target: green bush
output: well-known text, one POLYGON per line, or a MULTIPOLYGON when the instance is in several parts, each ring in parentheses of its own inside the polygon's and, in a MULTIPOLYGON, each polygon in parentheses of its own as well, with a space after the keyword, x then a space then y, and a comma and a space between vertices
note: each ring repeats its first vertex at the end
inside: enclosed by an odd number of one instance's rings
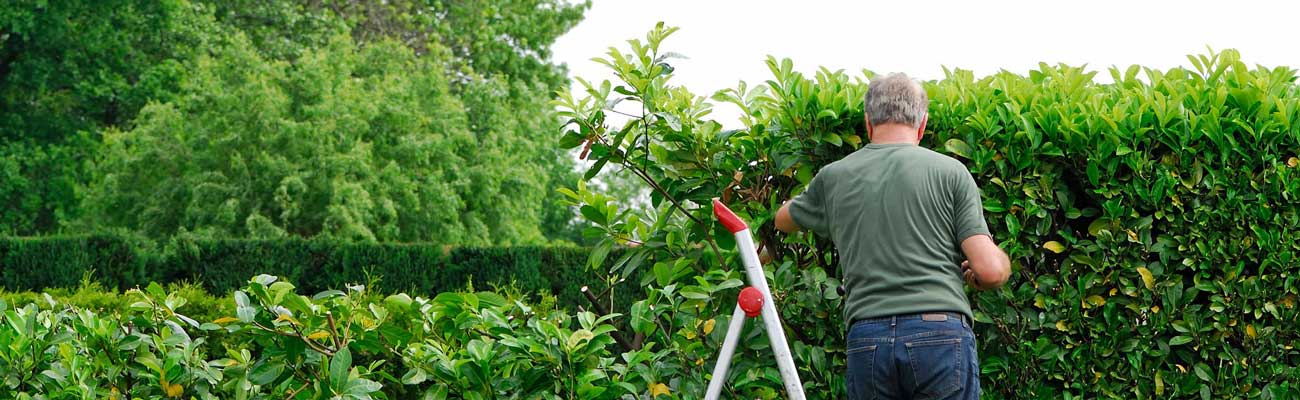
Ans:
MULTIPOLYGON (((1101 84, 1085 69, 1044 64, 1026 75, 1004 72, 981 78, 959 69, 924 85, 932 100, 929 129, 923 145, 962 159, 982 186, 986 216, 997 241, 1013 258, 1013 277, 1001 290, 970 294, 976 315, 985 394, 993 398, 1293 398, 1300 394, 1296 293, 1300 286, 1300 242, 1290 237, 1300 230, 1300 91, 1293 68, 1248 67, 1234 50, 1191 58, 1192 69, 1111 68, 1112 84, 1101 84)), ((866 140, 862 107, 867 79, 821 68, 811 77, 794 70, 791 60, 767 60, 774 77, 763 85, 724 90, 710 98, 740 107, 742 128, 729 131, 707 117, 714 104, 672 83, 674 55, 659 46, 674 29, 660 26, 625 49, 614 48, 597 61, 608 65, 618 80, 585 84, 584 94, 561 93, 555 103, 568 120, 560 142, 593 159, 587 180, 609 171, 634 174, 652 188, 652 210, 624 210, 620 202, 582 186, 566 193, 604 236, 592 260, 604 260, 601 250, 629 241, 644 243, 619 259, 630 269, 644 269, 649 298, 631 308, 632 327, 682 356, 659 359, 659 370, 691 370, 691 360, 710 356, 715 347, 699 345, 693 326, 731 313, 731 303, 710 301, 711 289, 733 276, 738 265, 728 233, 712 220, 710 200, 719 197, 751 224, 761 249, 771 255, 771 284, 811 398, 842 398, 844 357, 842 302, 834 292, 840 267, 830 241, 809 234, 785 235, 773 231, 770 220, 781 203, 801 191, 820 167, 858 149, 866 140), (615 105, 629 117, 612 126, 606 116, 615 105)), ((775 367, 760 345, 757 364, 735 371, 732 389, 747 398, 772 396, 775 367)), ((673 386, 674 391, 699 392, 705 373, 686 373, 673 386)))
MULTIPOLYGON (((243 286, 250 275, 271 274, 294 280, 303 290, 320 291, 365 283, 378 293, 408 292, 414 294, 431 294, 464 288, 468 284, 484 290, 507 284, 525 293, 556 296, 560 306, 576 311, 576 307, 590 308, 590 302, 579 290, 588 284, 595 292, 603 292, 612 285, 586 267, 588 249, 571 247, 454 248, 434 245, 354 243, 297 239, 255 240, 178 240, 164 250, 154 250, 145 243, 119 234, 40 238, 0 238, 0 287, 12 291, 78 287, 84 275, 112 290, 125 290, 152 282, 192 282, 212 293, 226 293, 243 286)), ((614 285, 601 300, 605 308, 628 307, 641 290, 630 283, 614 285)))
POLYGON ((225 398, 348 399, 448 398, 617 399, 641 396, 655 391, 655 385, 636 385, 638 372, 618 368, 612 348, 610 319, 587 312, 574 313, 530 307, 523 298, 485 292, 447 291, 431 298, 400 293, 381 298, 359 286, 304 295, 291 282, 261 274, 216 304, 190 286, 168 290, 155 283, 122 294, 99 292, 99 296, 123 300, 119 308, 94 310, 68 301, 9 302, 13 297, 0 295, 0 391, 13 399, 160 398, 220 399, 225 398), (219 315, 196 318, 190 310, 206 311, 221 310, 219 315))

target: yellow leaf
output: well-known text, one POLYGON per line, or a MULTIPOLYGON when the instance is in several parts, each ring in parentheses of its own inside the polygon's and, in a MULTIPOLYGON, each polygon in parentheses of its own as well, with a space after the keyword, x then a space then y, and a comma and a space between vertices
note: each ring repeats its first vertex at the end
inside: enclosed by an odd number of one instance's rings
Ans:
POLYGON ((275 322, 280 322, 287 321, 291 323, 296 325, 298 323, 287 313, 281 313, 275 320, 275 322))
POLYGON ((1112 288, 1109 292, 1109 294, 1108 295, 1112 297, 1115 296, 1118 291, 1118 289, 1116 288, 1112 288))
POLYGON ((222 317, 217 319, 213 321, 213 323, 218 324, 224 324, 238 321, 238 319, 234 317, 230 317, 226 316, 228 317, 222 317))
POLYGON ((1152 305, 1151 310, 1153 313, 1159 313, 1160 309, 1160 307, 1158 306, 1153 306, 1152 305))
POLYGON ((1060 331, 1067 331, 1068 329, 1064 321, 1058 321, 1055 325, 1056 329, 1060 331))
POLYGON ((1149 269, 1144 267, 1140 267, 1136 269, 1140 275, 1144 285, 1148 289, 1153 289, 1154 285, 1154 279, 1152 274, 1149 269))
POLYGON ((694 340, 697 336, 694 330, 685 330, 684 336, 689 340, 694 340))
POLYGON ((1165 390, 1165 386, 1162 377, 1162 371, 1157 371, 1155 378, 1155 395, 1163 395, 1165 390))
POLYGON ((178 384, 166 384, 164 381, 165 391, 167 396, 173 398, 180 398, 183 393, 183 388, 178 384))
POLYGON ((1036 296, 1034 304, 1037 307, 1041 309, 1045 309, 1046 307, 1043 298, 1040 296, 1036 296))
POLYGON ((330 334, 324 331, 320 331, 307 335, 308 339, 316 340, 320 340, 326 338, 330 336, 330 334))
POLYGON ((1042 247, 1051 251, 1057 254, 1062 253, 1065 249, 1064 245, 1056 241, 1049 241, 1044 243, 1042 247))
POLYGON ((1251 339, 1255 339, 1257 336, 1257 332, 1255 328, 1254 329, 1253 324, 1248 324, 1246 328, 1246 336, 1250 338, 1251 339))
POLYGON ((237 360, 231 359, 226 362, 226 366, 228 367, 238 365, 239 363, 237 360))
POLYGON ((1086 309, 1088 304, 1095 307, 1103 306, 1106 302, 1105 298, 1098 295, 1093 295, 1086 297, 1084 305, 1086 309))
POLYGON ((704 322, 703 327, 703 331, 705 335, 709 334, 713 331, 716 324, 716 319, 711 319, 704 322))
POLYGON ((1129 240, 1134 242, 1138 242, 1140 240, 1139 239, 1136 233, 1132 230, 1126 230, 1129 240))
POLYGON ((701 366, 704 365, 704 361, 705 362, 703 358, 700 358, 696 360, 696 364, 697 366, 701 366))
POLYGON ((667 395, 671 393, 668 386, 662 383, 657 383, 650 385, 650 394, 652 398, 656 397, 660 395, 667 395))
POLYGON ((1288 167, 1292 167, 1293 168, 1299 166, 1300 166, 1300 158, 1294 157, 1290 157, 1287 162, 1288 167))

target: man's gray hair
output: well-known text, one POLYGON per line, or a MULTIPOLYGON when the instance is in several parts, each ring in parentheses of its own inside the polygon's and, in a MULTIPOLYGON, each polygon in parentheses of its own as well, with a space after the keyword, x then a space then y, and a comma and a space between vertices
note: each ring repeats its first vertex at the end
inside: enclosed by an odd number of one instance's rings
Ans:
POLYGON ((871 80, 865 99, 865 110, 870 120, 871 125, 876 126, 892 123, 915 127, 919 127, 927 113, 928 105, 928 96, 921 84, 902 73, 894 73, 871 80))

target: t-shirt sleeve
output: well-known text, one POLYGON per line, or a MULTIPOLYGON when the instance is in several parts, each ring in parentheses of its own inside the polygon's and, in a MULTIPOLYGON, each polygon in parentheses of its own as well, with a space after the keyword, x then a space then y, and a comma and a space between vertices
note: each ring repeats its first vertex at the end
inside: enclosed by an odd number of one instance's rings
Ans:
POLYGON ((819 175, 813 178, 802 193, 794 198, 790 203, 789 211, 794 222, 801 227, 822 235, 829 235, 827 212, 827 207, 825 203, 825 195, 824 178, 819 175))
POLYGON ((956 184, 954 188, 954 211, 953 226, 954 238, 958 244, 970 237, 981 234, 991 236, 983 213, 981 193, 971 174, 963 167, 956 174, 956 184))

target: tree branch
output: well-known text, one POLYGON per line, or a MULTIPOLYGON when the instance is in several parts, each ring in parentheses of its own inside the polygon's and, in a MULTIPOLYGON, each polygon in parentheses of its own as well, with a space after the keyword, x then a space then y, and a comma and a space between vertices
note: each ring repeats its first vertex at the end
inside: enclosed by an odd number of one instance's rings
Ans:
MULTIPOLYGON (((589 301, 598 315, 598 317, 602 317, 609 315, 609 311, 602 305, 597 297, 593 295, 587 286, 583 286, 580 290, 589 301)), ((618 330, 611 332, 611 336, 628 352, 638 350, 640 349, 639 342, 635 347, 634 344, 627 341, 618 330)))

